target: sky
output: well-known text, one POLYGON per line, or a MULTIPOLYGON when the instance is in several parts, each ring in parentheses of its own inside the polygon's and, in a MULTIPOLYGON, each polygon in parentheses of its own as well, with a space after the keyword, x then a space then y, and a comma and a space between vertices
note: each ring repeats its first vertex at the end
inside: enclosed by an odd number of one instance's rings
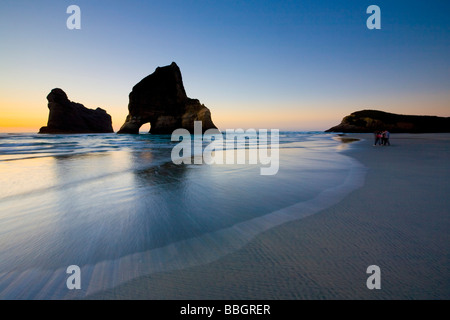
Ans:
POLYGON ((37 1, 0 0, 0 132, 36 131, 47 123, 48 113, 46 95, 54 88, 62 88, 71 100, 92 108, 102 107, 112 116, 114 130, 119 129, 128 113, 128 96, 133 86, 157 68, 175 61, 181 69, 185 88, 189 97, 198 99, 210 109, 214 123, 221 129, 243 128, 293 130, 324 130, 339 123, 344 116, 361 109, 374 109, 403 114, 450 116, 450 0, 413 1, 349 0, 344 1, 326 0, 248 0, 244 1, 228 0, 137 0, 123 1, 101 0, 41 0, 37 1), (81 11, 81 30, 68 30, 66 23, 70 15, 65 12, 70 5, 78 5, 81 11), (381 8, 381 29, 368 30, 366 22, 370 15, 365 12, 372 3, 381 8))

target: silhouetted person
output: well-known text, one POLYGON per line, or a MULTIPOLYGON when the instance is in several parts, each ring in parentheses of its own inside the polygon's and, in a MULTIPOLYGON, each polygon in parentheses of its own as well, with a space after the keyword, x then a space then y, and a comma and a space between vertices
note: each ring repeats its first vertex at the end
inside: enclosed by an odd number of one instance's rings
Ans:
POLYGON ((382 138, 383 136, 382 140, 384 141, 382 141, 384 146, 389 145, 390 147, 390 140, 389 142, 390 135, 389 131, 385 130, 383 133, 382 138))
POLYGON ((376 131, 374 134, 375 139, 374 146, 378 145, 377 144, 381 145, 382 140, 381 142, 382 135, 380 131, 376 131))

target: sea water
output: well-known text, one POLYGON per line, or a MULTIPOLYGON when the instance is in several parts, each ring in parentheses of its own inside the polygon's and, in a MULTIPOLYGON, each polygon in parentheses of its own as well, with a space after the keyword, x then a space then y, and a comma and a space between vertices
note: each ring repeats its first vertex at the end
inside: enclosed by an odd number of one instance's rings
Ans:
POLYGON ((170 135, 132 135, 98 134, 68 135, 0 134, 0 299, 51 299, 82 298, 90 294, 113 287, 140 276, 208 263, 240 248, 260 233, 287 222, 304 218, 336 203, 364 183, 365 168, 355 160, 341 152, 342 143, 333 139, 333 135, 319 132, 280 132, 279 169, 277 175, 267 176, 260 175, 260 165, 240 164, 173 164, 170 153, 177 142, 171 142, 170 135), (65 271, 72 265, 80 266, 81 290, 69 290, 66 281, 70 275, 65 271))

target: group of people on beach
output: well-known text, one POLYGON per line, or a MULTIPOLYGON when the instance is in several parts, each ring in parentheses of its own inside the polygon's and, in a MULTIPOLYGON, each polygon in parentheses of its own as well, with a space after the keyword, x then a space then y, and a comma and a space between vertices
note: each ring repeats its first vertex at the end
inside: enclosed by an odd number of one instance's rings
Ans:
POLYGON ((388 144, 390 147, 390 140, 389 142, 390 135, 389 131, 385 130, 386 131, 377 131, 374 133, 375 139, 374 146, 379 145, 387 146, 388 144))

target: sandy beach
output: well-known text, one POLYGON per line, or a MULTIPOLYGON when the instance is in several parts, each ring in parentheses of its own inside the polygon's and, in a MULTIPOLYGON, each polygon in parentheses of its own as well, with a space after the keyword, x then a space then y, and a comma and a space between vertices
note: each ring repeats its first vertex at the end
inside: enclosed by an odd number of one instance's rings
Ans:
POLYGON ((450 134, 391 134, 391 147, 373 146, 372 134, 348 134, 345 138, 357 138, 363 140, 350 144, 343 143, 343 153, 356 159, 368 168, 364 186, 351 193, 338 203, 314 215, 273 228, 257 236, 241 249, 208 264, 170 272, 157 273, 138 278, 109 290, 88 296, 93 299, 326 299, 450 299, 450 293, 450 182, 450 134), (366 286, 367 277, 366 270, 369 265, 378 265, 381 270, 381 290, 369 290, 366 286))

